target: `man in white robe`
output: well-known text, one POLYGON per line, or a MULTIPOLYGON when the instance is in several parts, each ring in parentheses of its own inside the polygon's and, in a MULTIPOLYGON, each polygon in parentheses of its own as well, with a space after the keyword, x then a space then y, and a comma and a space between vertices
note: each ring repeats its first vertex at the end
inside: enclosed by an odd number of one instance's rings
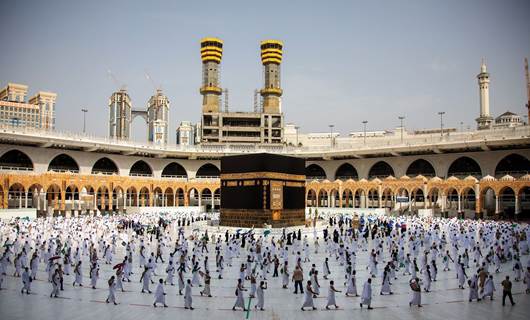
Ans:
POLYGON ((111 301, 114 305, 118 305, 117 304, 115 296, 116 290, 116 284, 115 277, 116 276, 112 275, 108 282, 109 288, 109 292, 108 296, 106 300, 106 303, 110 303, 111 301))
POLYGON ((188 278, 187 283, 185 288, 184 299, 185 309, 194 310, 194 309, 192 306, 192 291, 191 280, 189 279, 188 278))
POLYGON ((312 310, 316 310, 316 306, 315 308, 314 303, 313 297, 317 295, 316 291, 314 291, 311 285, 311 280, 308 280, 307 283, 306 288, 303 305, 302 304, 301 310, 304 311, 306 310, 303 308, 312 308, 312 310))
POLYGON ((422 307, 421 302, 421 287, 419 283, 419 278, 415 278, 410 281, 410 285, 412 292, 412 297, 410 303, 409 301, 409 306, 416 305, 419 307, 422 307))
POLYGON ((156 309, 158 303, 164 304, 163 305, 164 307, 168 307, 165 301, 165 298, 166 294, 164 290, 163 283, 163 279, 159 279, 159 283, 157 286, 155 293, 155 299, 153 305, 156 309))
POLYGON ((30 287, 31 283, 32 279, 31 279, 28 267, 25 267, 25 268, 22 274, 21 281, 22 279, 23 288, 21 289, 21 293, 24 293, 24 290, 29 296, 31 289, 30 287))
POLYGON ((336 304, 336 300, 335 293, 338 292, 342 292, 340 291, 335 289, 333 280, 331 280, 329 286, 327 300, 326 309, 329 310, 329 306, 334 306, 336 310, 337 309, 340 307, 336 304))
POLYGON ((371 278, 369 278, 364 284, 362 293, 361 298, 360 306, 362 309, 363 305, 367 305, 369 310, 373 309, 371 306, 372 295, 371 278))

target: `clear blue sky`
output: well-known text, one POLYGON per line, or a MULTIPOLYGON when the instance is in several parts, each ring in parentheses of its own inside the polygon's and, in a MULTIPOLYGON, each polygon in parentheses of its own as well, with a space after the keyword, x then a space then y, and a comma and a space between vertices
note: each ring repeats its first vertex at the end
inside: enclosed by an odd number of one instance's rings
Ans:
MULTIPOLYGON (((174 129, 183 120, 199 121, 201 106, 199 91, 201 76, 199 41, 204 36, 217 36, 225 41, 221 78, 223 87, 229 88, 231 109, 252 110, 253 90, 262 86, 262 71, 259 59, 259 41, 268 38, 284 40, 285 48, 282 68, 283 106, 287 122, 296 122, 303 132, 327 131, 331 123, 342 133, 361 130, 363 119, 369 120, 368 129, 388 129, 400 124, 397 117, 404 114, 407 128, 438 127, 437 111, 446 111, 446 125, 459 127, 460 120, 474 128, 479 109, 477 80, 481 58, 485 57, 491 76, 491 109, 494 116, 508 110, 524 115, 526 99, 523 65, 524 56, 530 56, 530 1, 427 1, 293 1, 127 1, 123 0, 55 1, 2 0, 0 19, 0 86, 12 81, 28 84, 32 95, 37 89, 58 92, 56 124, 58 129, 81 131, 83 106, 89 109, 87 120, 90 134, 107 135, 108 98, 116 86, 106 72, 110 68, 120 81, 126 83, 135 108, 143 108, 154 89, 145 76, 146 71, 160 84, 171 101, 170 118, 170 141, 175 142, 174 129)), ((133 138, 146 140, 146 127, 138 117, 133 124, 133 138)))

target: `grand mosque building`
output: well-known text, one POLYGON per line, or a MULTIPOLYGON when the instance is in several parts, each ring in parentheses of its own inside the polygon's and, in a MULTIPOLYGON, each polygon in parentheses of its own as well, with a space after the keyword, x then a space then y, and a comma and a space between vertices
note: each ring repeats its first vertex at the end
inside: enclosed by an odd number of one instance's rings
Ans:
MULTIPOLYGON (((55 93, 40 92, 26 102, 27 86, 9 83, 0 93, 0 216, 8 209, 34 210, 38 216, 100 214, 138 210, 147 207, 171 207, 198 206, 208 211, 218 210, 220 203, 220 157, 231 155, 263 152, 295 156, 306 160, 306 207, 332 211, 358 211, 377 210, 387 213, 413 212, 423 214, 493 218, 500 217, 528 217, 530 212, 530 126, 516 114, 507 112, 497 117, 491 116, 489 102, 489 75, 484 61, 477 77, 480 110, 475 131, 443 127, 411 132, 402 126, 391 131, 354 132, 344 138, 335 133, 300 133, 295 125, 285 123, 282 108, 281 67, 283 56, 283 42, 275 40, 262 41, 260 48, 264 79, 262 89, 258 91, 253 112, 233 112, 222 102, 228 93, 221 87, 219 75, 224 43, 218 38, 206 38, 201 41, 202 81, 199 91, 202 96, 201 122, 194 125, 184 121, 177 130, 177 144, 168 143, 168 126, 169 100, 160 89, 149 99, 146 110, 135 109, 127 92, 123 88, 111 94, 108 105, 109 137, 96 137, 80 133, 63 133, 55 130, 55 93), (130 141, 131 121, 137 116, 144 118, 148 128, 148 142, 130 141)), ((527 87, 530 95, 527 67, 527 87)))

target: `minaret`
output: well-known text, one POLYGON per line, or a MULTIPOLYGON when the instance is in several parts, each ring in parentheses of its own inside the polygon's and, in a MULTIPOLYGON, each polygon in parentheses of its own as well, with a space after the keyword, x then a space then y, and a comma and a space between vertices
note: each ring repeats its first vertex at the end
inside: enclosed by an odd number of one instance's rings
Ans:
POLYGON ((526 77, 526 95, 528 99, 528 101, 526 104, 526 109, 528 109, 528 121, 530 124, 530 76, 528 76, 528 59, 526 58, 524 58, 524 70, 526 77))
POLYGON ((281 113, 281 99, 282 91, 280 83, 281 76, 280 67, 282 61, 283 51, 283 42, 276 40, 266 40, 261 42, 261 60, 264 67, 264 88, 260 90, 260 93, 263 98, 263 112, 270 114, 277 114, 281 113))
POLYGON ((150 99, 148 103, 147 115, 148 123, 148 141, 156 143, 154 144, 163 146, 163 145, 167 144, 168 128, 168 124, 169 102, 168 98, 163 93, 161 89, 157 89, 155 94, 150 99))
POLYGON ((483 58, 481 66, 481 72, 477 76, 479 86, 480 98, 480 116, 476 120, 478 129, 486 129, 490 128, 493 121, 493 119, 490 114, 489 101, 489 85, 490 81, 489 78, 489 74, 487 71, 486 65, 483 58))
POLYGON ((111 138, 126 139, 130 138, 130 126, 132 119, 132 106, 130 98, 126 90, 123 88, 118 91, 113 93, 109 100, 109 135, 111 138))
POLYGON ((202 113, 220 112, 220 108, 219 97, 222 93, 222 89, 220 88, 219 73, 219 66, 221 61, 223 49, 223 41, 217 38, 205 38, 201 40, 201 57, 203 65, 202 66, 202 85, 200 89, 200 92, 203 96, 202 113))

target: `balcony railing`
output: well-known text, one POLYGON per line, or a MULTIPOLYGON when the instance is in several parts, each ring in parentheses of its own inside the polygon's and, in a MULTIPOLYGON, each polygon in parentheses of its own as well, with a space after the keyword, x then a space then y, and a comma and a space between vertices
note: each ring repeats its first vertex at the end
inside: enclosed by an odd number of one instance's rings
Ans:
POLYGON ((0 164, 0 171, 33 171, 34 169, 30 167, 26 167, 12 166, 1 166, 0 164))

